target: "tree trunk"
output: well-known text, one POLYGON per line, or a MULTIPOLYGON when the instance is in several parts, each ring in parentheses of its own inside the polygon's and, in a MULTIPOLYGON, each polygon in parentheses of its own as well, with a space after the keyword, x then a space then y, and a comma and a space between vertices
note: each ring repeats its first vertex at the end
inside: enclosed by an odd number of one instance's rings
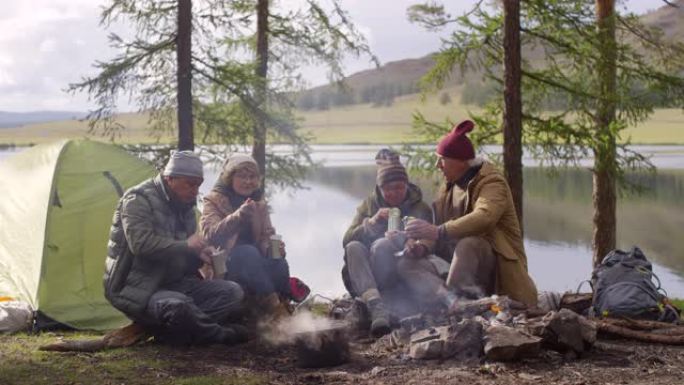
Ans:
POLYGON ((521 53, 520 30, 520 0, 504 0, 504 86, 504 121, 503 134, 504 138, 503 149, 503 157, 505 173, 512 195, 521 231, 523 230, 523 185, 522 162, 522 112, 521 89, 521 53))
MULTIPOLYGON (((256 74, 260 79, 257 85, 256 97, 259 108, 264 109, 266 102, 266 92, 268 65, 268 22, 269 0, 258 0, 257 5, 257 34, 256 57, 257 65, 256 70, 256 74)), ((257 162, 262 176, 265 180, 265 163, 266 125, 262 117, 257 116, 255 120, 253 139, 253 144, 252 155, 257 162)))
POLYGON ((178 146, 179 150, 194 150, 192 103, 191 49, 192 27, 192 0, 178 0, 178 25, 176 41, 177 55, 177 107, 178 129, 178 146))
POLYGON ((594 214, 593 219, 593 263, 596 267, 608 252, 616 247, 616 137, 610 126, 615 121, 616 111, 616 67, 617 53, 615 35, 615 0, 596 0, 597 23, 599 32, 599 42, 601 55, 597 64, 597 76, 600 95, 596 116, 596 143, 594 147, 593 192, 592 197, 594 214))

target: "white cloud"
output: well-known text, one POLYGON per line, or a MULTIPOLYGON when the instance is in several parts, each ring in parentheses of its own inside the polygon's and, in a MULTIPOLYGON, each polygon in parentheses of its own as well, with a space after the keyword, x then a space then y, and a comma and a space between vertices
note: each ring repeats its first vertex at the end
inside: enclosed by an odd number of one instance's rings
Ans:
MULTIPOLYGON (((3 2, 0 17, 0 110, 22 111, 51 108, 74 110, 85 110, 92 106, 85 95, 72 96, 62 91, 71 83, 80 80, 83 76, 95 73, 92 64, 97 60, 106 60, 115 53, 108 47, 107 32, 98 24, 102 5, 108 4, 110 0, 16 0, 3 2)), ((406 20, 406 7, 421 0, 341 0, 341 4, 348 12, 360 31, 367 37, 373 51, 383 63, 411 57, 419 57, 439 49, 440 35, 422 30, 419 26, 411 24, 406 20)), ((346 73, 350 73, 372 67, 370 61, 365 58, 345 60, 346 73)), ((320 84, 326 80, 324 68, 307 68, 305 72, 310 84, 320 84)), ((469 8, 475 0, 445 2, 453 14, 460 14, 469 8)), ((639 0, 627 0, 628 7, 641 11, 646 2, 639 0)), ((282 0, 283 5, 301 4, 302 0, 282 0)), ((126 105, 121 109, 131 109, 126 105)))
POLYGON ((56 48, 57 44, 56 40, 52 38, 47 38, 40 43, 39 47, 39 51, 43 53, 47 53, 54 52, 56 48))

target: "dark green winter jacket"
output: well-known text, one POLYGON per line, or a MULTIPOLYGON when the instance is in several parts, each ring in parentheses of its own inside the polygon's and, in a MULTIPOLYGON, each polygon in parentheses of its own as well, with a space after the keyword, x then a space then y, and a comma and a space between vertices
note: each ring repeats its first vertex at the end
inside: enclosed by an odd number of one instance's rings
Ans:
POLYGON ((162 178, 158 175, 128 190, 119 201, 112 223, 104 279, 105 295, 112 305, 134 320, 144 322, 146 306, 151 295, 165 285, 175 282, 194 273, 199 264, 196 254, 189 248, 186 240, 196 231, 197 225, 193 206, 177 204, 170 198, 162 178))
MULTIPOLYGON (((353 241, 358 241, 370 248, 371 244, 376 240, 384 236, 386 225, 379 232, 367 224, 368 220, 376 214, 380 208, 390 207, 383 198, 377 185, 369 197, 365 199, 357 209, 356 214, 350 226, 343 237, 343 248, 353 241)), ((409 182, 406 198, 399 207, 402 217, 407 216, 425 220, 431 223, 433 222, 433 216, 431 207, 422 200, 422 193, 419 187, 409 182)), ((346 264, 346 252, 344 257, 345 263, 342 272, 342 276, 345 286, 350 293, 354 295, 351 285, 346 264)))

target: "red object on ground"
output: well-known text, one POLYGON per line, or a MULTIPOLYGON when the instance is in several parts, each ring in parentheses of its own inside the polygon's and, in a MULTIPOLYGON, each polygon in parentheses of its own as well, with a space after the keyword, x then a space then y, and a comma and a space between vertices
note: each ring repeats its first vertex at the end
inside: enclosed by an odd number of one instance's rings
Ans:
POLYGON ((299 303, 303 301, 309 295, 311 291, 309 287, 304 282, 299 279, 295 277, 290 277, 289 279, 290 287, 291 299, 296 302, 299 303))

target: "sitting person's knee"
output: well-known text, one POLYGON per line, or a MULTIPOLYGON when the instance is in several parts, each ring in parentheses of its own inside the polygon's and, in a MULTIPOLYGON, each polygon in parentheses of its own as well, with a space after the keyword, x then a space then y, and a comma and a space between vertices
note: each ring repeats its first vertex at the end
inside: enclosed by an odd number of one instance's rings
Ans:
POLYGON ((368 248, 362 243, 358 241, 353 241, 349 243, 345 246, 346 255, 348 259, 361 258, 367 258, 369 253, 368 248))
POLYGON ((174 324, 180 320, 184 320, 191 311, 191 301, 178 298, 165 298, 154 303, 154 313, 159 320, 166 324, 174 324))
POLYGON ((371 247, 371 254, 377 255, 381 255, 392 254, 395 250, 397 248, 391 240, 386 238, 381 238, 376 240, 371 247))
POLYGON ((485 247, 487 241, 480 237, 473 236, 460 239, 456 245, 455 252, 459 258, 466 258, 471 256, 475 256, 485 247))
POLYGON ((415 270, 418 264, 417 263, 415 259, 409 258, 399 258, 397 262, 397 270, 400 274, 409 271, 415 270))
POLYGON ((241 302, 245 295, 243 288, 235 282, 231 281, 215 281, 221 284, 220 293, 219 295, 225 299, 230 302, 241 302))
POLYGON ((261 253, 257 247, 253 245, 247 244, 235 246, 231 252, 231 257, 246 258, 251 258, 262 257, 261 253))

